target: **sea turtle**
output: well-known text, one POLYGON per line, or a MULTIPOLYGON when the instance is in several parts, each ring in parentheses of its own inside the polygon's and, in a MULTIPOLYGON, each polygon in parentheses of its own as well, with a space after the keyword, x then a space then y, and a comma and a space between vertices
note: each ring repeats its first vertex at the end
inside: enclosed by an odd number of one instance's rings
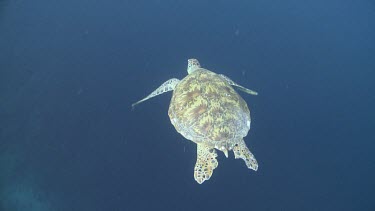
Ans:
POLYGON ((194 178, 200 184, 209 179, 212 175, 213 171, 218 165, 216 149, 222 151, 228 158, 228 151, 233 150, 236 159, 240 158, 244 160, 248 168, 252 169, 256 171, 259 167, 254 156, 247 147, 243 139, 247 134, 250 128, 250 112, 245 101, 241 97, 232 87, 233 86, 249 94, 257 95, 257 92, 248 89, 234 82, 226 76, 212 72, 201 67, 197 59, 189 59, 187 70, 188 74, 185 78, 181 80, 173 78, 165 82, 158 88, 146 97, 132 105, 132 107, 144 101, 161 94, 169 91, 173 91, 168 113, 171 121, 177 131, 187 139, 197 143, 197 159, 194 170, 194 178))

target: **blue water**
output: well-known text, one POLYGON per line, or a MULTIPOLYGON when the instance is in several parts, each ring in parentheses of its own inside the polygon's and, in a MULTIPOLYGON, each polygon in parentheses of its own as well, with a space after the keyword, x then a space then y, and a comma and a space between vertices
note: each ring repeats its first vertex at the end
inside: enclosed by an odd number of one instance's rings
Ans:
POLYGON ((373 0, 350 0, 220 1, 212 2, 169 0, 130 1, 46 0, 0 0, 0 211, 91 210, 339 210, 375 210, 375 135, 374 131, 375 119, 375 5, 373 0), (145 96, 169 78, 182 78, 187 75, 186 68, 188 58, 197 58, 205 68, 228 76, 240 84, 258 92, 258 97, 241 93, 251 110, 252 127, 245 141, 259 162, 258 172, 247 169, 242 160, 235 160, 231 152, 228 159, 219 151, 219 164, 211 179, 200 185, 195 182, 193 172, 196 156, 196 145, 184 139, 172 126, 167 114, 171 93, 167 93, 141 104, 132 112, 131 104, 145 96))

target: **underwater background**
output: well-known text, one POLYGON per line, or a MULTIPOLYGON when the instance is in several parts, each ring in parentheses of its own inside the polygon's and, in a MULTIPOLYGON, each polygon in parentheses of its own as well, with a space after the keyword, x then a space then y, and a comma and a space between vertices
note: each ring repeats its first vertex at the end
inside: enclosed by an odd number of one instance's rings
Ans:
POLYGON ((65 0, 0 0, 0 211, 158 210, 375 210, 375 14, 375 2, 371 0, 287 0, 283 1, 257 0, 244 1, 118 0, 65 0), (258 97, 239 92, 251 108, 252 126, 245 141, 257 159, 259 166, 258 172, 247 169, 242 160, 235 160, 231 151, 228 159, 219 151, 219 165, 210 179, 199 186, 194 179, 193 170, 196 159, 196 144, 185 139, 175 131, 167 115, 171 91, 141 104, 132 111, 131 104, 144 97, 169 78, 185 78, 188 58, 197 58, 203 67, 225 75, 242 85, 258 92, 258 97))

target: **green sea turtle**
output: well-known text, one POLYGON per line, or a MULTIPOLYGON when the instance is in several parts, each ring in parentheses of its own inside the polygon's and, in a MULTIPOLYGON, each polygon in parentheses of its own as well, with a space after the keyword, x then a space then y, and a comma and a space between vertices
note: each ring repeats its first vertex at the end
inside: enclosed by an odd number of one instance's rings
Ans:
POLYGON ((250 128, 250 112, 245 101, 241 97, 232 87, 233 86, 249 94, 257 95, 257 92, 248 89, 234 82, 226 76, 202 68, 197 59, 189 59, 187 70, 188 74, 185 78, 181 80, 173 78, 165 82, 158 88, 146 97, 132 105, 132 107, 151 98, 169 91, 173 91, 173 95, 170 104, 168 114, 172 123, 177 131, 187 139, 197 143, 197 159, 194 170, 194 178, 200 184, 209 179, 212 175, 213 171, 218 165, 216 149, 222 151, 228 158, 228 151, 233 150, 236 159, 240 158, 244 160, 248 168, 252 169, 256 171, 258 168, 258 164, 255 158, 246 145, 243 139, 247 134, 250 128))

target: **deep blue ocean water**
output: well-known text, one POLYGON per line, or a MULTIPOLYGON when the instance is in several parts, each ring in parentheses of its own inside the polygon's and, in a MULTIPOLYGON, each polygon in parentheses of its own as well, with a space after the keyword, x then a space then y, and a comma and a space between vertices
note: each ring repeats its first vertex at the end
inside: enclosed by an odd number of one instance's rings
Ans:
POLYGON ((373 0, 346 0, 224 1, 205 1, 157 0, 142 1, 34 0, 0 0, 0 211, 165 210, 375 210, 375 110, 375 4, 373 0), (171 124, 167 114, 171 93, 167 93, 141 104, 132 111, 131 104, 145 96, 169 78, 182 78, 187 75, 186 67, 188 58, 198 58, 204 68, 227 75, 239 84, 259 92, 258 97, 241 93, 251 110, 252 122, 251 129, 245 140, 259 162, 258 172, 247 169, 242 160, 235 160, 231 152, 228 159, 219 151, 219 164, 211 179, 198 186, 194 179, 193 170, 196 158, 196 145, 179 135, 171 124))

